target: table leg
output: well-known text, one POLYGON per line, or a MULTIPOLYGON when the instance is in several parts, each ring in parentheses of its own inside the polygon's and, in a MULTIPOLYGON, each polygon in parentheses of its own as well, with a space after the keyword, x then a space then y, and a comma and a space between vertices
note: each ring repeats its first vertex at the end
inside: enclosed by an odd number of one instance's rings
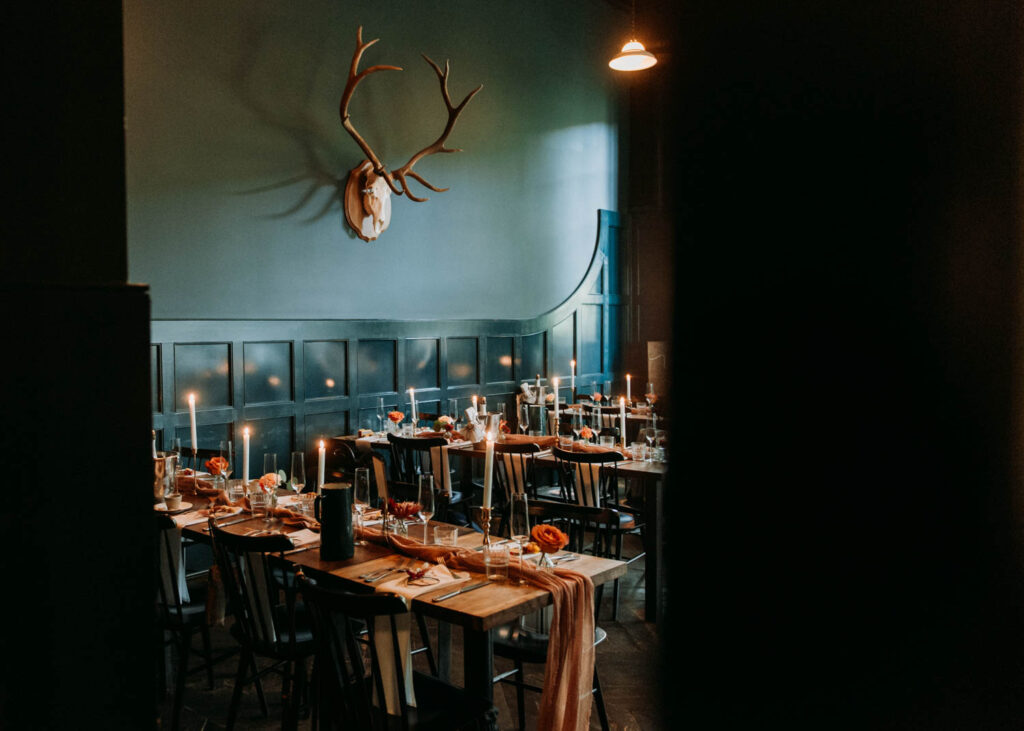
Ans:
POLYGON ((646 572, 645 585, 645 621, 657 623, 661 619, 663 607, 664 578, 663 543, 663 490, 659 488, 659 479, 644 478, 645 500, 644 530, 645 538, 645 568, 646 572))
POLYGON ((439 679, 450 683, 451 673, 452 633, 452 625, 448 622, 439 619, 437 635, 438 639, 437 654, 437 666, 439 679))
POLYGON ((474 696, 493 701, 493 651, 490 632, 474 630, 467 627, 464 631, 464 671, 465 677, 464 686, 467 692, 474 696))

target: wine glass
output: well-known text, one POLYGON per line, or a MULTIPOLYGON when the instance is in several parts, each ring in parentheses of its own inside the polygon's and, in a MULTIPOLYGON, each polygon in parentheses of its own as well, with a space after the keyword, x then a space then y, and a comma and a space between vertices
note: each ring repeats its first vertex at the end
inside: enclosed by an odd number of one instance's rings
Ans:
POLYGON ((593 403, 597 405, 601 402, 602 398, 601 392, 596 381, 591 384, 591 394, 593 403))
POLYGON ((270 474, 277 475, 277 457, 276 453, 264 453, 263 458, 263 475, 270 474))
POLYGON ((428 543, 428 524, 435 511, 435 499, 433 483, 433 476, 429 474, 422 474, 418 476, 418 502, 421 507, 420 514, 423 525, 424 535, 423 544, 428 543))
POLYGON ((575 441, 579 441, 584 424, 584 416, 581 408, 572 412, 571 419, 571 429, 575 437, 575 441))
POLYGON ((529 405, 524 402, 519 404, 518 417, 518 426, 524 435, 528 433, 530 418, 529 405))
POLYGON ((297 495, 302 492, 305 485, 304 453, 300 451, 293 451, 291 454, 291 464, 290 475, 288 485, 297 495))
POLYGON ((650 382, 646 383, 645 399, 649 408, 653 408, 654 403, 657 401, 657 396, 654 390, 654 384, 650 382))
POLYGON ((652 428, 646 428, 641 430, 640 431, 640 436, 644 438, 648 445, 646 462, 652 462, 653 460, 652 452, 657 430, 652 428))
POLYGON ((509 503, 509 516, 510 538, 519 545, 519 564, 520 570, 518 580, 513 583, 522 584, 526 583, 523 577, 524 553, 525 546, 529 543, 531 538, 530 533, 529 517, 527 496, 521 493, 513 495, 509 503))
MULTIPOLYGON (((357 524, 359 528, 363 528, 363 514, 369 506, 370 496, 370 474, 368 468, 356 468, 354 472, 353 487, 353 505, 357 519, 357 524)), ((367 545, 367 541, 359 537, 354 543, 357 545, 367 545)))
POLYGON ((376 415, 378 423, 378 436, 384 436, 385 430, 385 422, 387 418, 383 397, 378 397, 377 402, 377 411, 376 415))
POLYGON ((228 485, 228 480, 233 468, 233 454, 232 443, 229 441, 220 441, 219 444, 218 456, 224 461, 220 463, 218 474, 217 472, 218 482, 222 482, 225 490, 228 485))

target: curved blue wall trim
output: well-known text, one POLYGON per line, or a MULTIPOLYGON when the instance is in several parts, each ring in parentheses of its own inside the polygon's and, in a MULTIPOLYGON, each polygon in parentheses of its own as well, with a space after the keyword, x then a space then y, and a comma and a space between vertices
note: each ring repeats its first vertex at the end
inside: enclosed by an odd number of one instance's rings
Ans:
MULTIPOLYGON (((619 292, 620 222, 617 212, 598 210, 597 233, 590 263, 574 293, 553 309, 528 319, 370 320, 153 320, 152 325, 152 372, 153 424, 163 445, 175 434, 188 441, 187 393, 197 393, 200 447, 217 447, 221 440, 233 440, 239 449, 243 422, 253 430, 253 456, 269 451, 278 454, 279 466, 293 448, 315 453, 315 441, 374 424, 378 400, 407 411, 409 386, 415 388, 421 413, 447 412, 451 398, 463 409, 475 394, 486 396, 490 405, 505 403, 510 412, 520 382, 540 375, 544 383, 557 376, 562 377, 561 397, 569 397, 569 359, 577 359, 577 389, 615 379, 619 366, 619 292)), ((249 469, 259 469, 254 456, 249 469)))

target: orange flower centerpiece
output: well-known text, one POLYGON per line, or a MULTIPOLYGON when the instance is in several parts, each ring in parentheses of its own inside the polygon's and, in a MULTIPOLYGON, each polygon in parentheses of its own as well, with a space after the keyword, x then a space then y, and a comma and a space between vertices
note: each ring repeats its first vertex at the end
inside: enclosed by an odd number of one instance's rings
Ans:
POLYGON ((389 514, 394 518, 394 527, 396 534, 407 536, 408 532, 406 520, 418 515, 422 509, 421 503, 415 502, 397 502, 392 498, 389 497, 387 501, 388 509, 389 514))
POLYGON ((583 439, 588 441, 592 439, 594 435, 593 430, 588 426, 584 426, 580 431, 579 437, 583 439))
POLYGON ((455 429, 455 423, 453 417, 446 415, 441 415, 434 421, 433 426, 434 431, 442 433, 445 437, 450 439, 455 429))
POLYGON ((536 524, 531 531, 531 537, 542 553, 539 563, 539 568, 549 570, 555 567, 550 555, 557 552, 566 546, 569 540, 568 536, 555 526, 547 524, 536 524))
POLYGON ((391 431, 396 431, 399 424, 404 420, 405 416, 404 412, 396 410, 388 411, 387 417, 390 423, 390 427, 391 431))
POLYGON ((278 485, 279 479, 277 473, 267 473, 258 479, 258 486, 261 491, 268 494, 273 494, 278 485))
POLYGON ((205 465, 208 471, 213 475, 223 475, 227 476, 230 473, 228 460, 220 456, 216 456, 205 462, 205 465))

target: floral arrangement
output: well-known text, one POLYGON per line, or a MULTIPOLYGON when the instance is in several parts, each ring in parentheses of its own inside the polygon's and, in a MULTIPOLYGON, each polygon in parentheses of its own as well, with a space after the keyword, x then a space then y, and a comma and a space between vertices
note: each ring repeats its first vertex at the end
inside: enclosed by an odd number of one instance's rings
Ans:
POLYGON ((392 498, 388 497, 388 509, 390 514, 399 519, 406 519, 418 515, 422 509, 421 503, 413 502, 397 502, 392 498))
POLYGON ((205 462, 205 466, 212 475, 219 475, 227 472, 230 465, 227 459, 218 455, 205 462))
POLYGON ((499 431, 504 434, 508 434, 511 433, 511 429, 505 419, 501 419, 499 422, 499 431))
POLYGON ((598 392, 593 394, 592 393, 592 397, 595 402, 599 402, 603 400, 603 395, 598 392))
POLYGON ((267 473, 259 478, 258 482, 260 490, 269 494, 275 490, 279 482, 279 477, 277 473, 267 473))
POLYGON ((593 430, 588 426, 584 426, 580 431, 580 437, 584 439, 589 440, 593 438, 594 434, 593 430))
POLYGON ((545 396, 545 398, 546 402, 550 402, 553 403, 554 401, 554 397, 555 397, 554 393, 550 393, 545 396))
POLYGON ((454 431, 454 420, 449 415, 441 415, 433 422, 433 430, 441 432, 454 431))
POLYGON ((390 411, 387 416, 389 420, 397 424, 404 420, 405 416, 404 412, 399 411, 395 410, 396 411, 390 411))
POLYGON ((536 524, 531 531, 531 536, 542 552, 547 553, 554 553, 561 550, 569 541, 568 536, 555 526, 547 524, 536 524))

